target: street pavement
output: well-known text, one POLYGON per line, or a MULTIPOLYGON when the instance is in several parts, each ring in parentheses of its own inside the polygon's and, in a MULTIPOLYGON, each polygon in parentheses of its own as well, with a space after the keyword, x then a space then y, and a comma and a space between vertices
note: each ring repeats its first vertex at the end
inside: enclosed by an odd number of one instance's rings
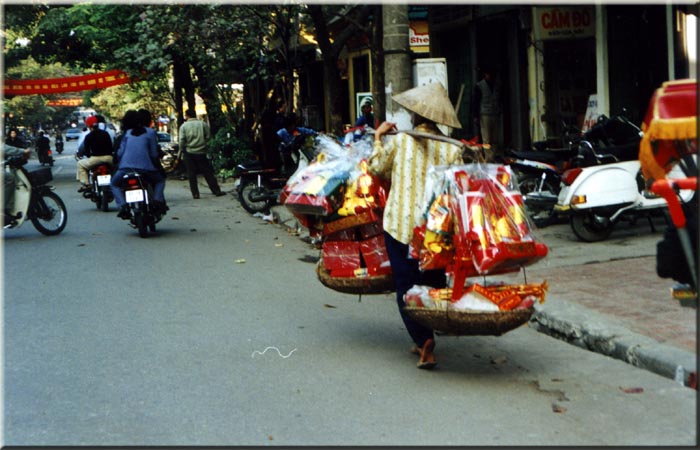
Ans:
MULTIPOLYGON (((282 221, 275 225, 244 212, 233 195, 215 198, 203 185, 201 200, 192 200, 185 181, 169 180, 165 191, 171 210, 153 236, 143 240, 111 211, 105 214, 75 192, 74 162, 65 154, 54 168, 55 186, 70 211, 67 229, 57 237, 42 236, 28 224, 4 234, 3 302, 3 445, 39 446, 310 445, 478 446, 505 445, 697 445, 697 393, 671 379, 536 331, 533 323, 500 336, 437 337, 439 366, 433 371, 418 370, 392 296, 354 296, 329 290, 319 283, 313 269, 320 252, 282 221)), ((583 268, 605 258, 596 252, 607 247, 622 261, 639 254, 639 243, 657 239, 647 232, 614 238, 605 246, 584 247, 569 239, 565 226, 542 229, 551 251, 542 268, 530 267, 527 277, 534 281, 543 269, 552 288, 538 315, 567 302, 550 271, 569 267, 569 274, 583 275, 583 268)), ((585 320, 598 312, 586 307, 585 320)), ((233 192, 230 179, 222 187, 233 192)))
MULTIPOLYGON (((526 269, 525 275, 532 282, 547 281, 549 288, 545 303, 536 306, 537 310, 528 325, 537 330, 583 348, 612 357, 675 380, 683 385, 697 388, 697 333, 698 309, 684 306, 671 297, 670 289, 674 280, 659 278, 656 273, 655 242, 661 239, 664 223, 656 221, 652 222, 656 227, 654 232, 646 220, 640 220, 634 227, 622 223, 608 241, 601 243, 578 243, 568 224, 556 224, 536 231, 549 247, 548 257, 526 269), (641 239, 645 240, 642 245, 634 242, 641 239)), ((285 206, 275 206, 271 209, 274 221, 290 229, 299 231, 304 239, 309 236, 285 206)), ((500 276, 501 279, 521 283, 523 274, 500 276)))

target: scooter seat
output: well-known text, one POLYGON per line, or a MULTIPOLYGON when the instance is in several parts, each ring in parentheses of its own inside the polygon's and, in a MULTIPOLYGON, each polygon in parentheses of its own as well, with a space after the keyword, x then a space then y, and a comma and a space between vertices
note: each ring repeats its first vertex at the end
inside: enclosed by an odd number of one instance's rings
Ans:
POLYGON ((528 160, 542 162, 553 165, 561 161, 565 161, 571 159, 577 155, 577 149, 562 149, 560 150, 534 151, 513 151, 512 154, 520 159, 526 159, 528 160))

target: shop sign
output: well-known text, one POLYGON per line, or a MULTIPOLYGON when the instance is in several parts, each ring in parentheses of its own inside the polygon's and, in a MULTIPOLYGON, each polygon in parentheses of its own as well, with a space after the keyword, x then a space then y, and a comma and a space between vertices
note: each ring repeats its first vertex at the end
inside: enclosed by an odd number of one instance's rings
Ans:
POLYGON ((578 7, 534 7, 534 14, 535 22, 534 27, 535 39, 539 40, 552 39, 565 39, 591 37, 595 36, 595 15, 594 8, 589 6, 582 6, 578 7))
POLYGON ((410 49, 415 53, 428 53, 430 49, 430 41, 427 21, 410 21, 409 28, 409 37, 410 49))
POLYGON ((582 132, 585 132, 591 129, 597 122, 599 116, 598 107, 597 94, 591 94, 589 97, 588 103, 582 128, 582 132))

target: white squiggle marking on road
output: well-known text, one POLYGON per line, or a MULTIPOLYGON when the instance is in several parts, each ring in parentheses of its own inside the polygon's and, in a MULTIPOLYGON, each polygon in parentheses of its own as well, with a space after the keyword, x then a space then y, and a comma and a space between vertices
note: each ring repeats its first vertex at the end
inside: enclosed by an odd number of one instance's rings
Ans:
POLYGON ((288 355, 282 355, 282 354, 278 348, 270 346, 266 348, 261 352, 259 351, 254 351, 251 357, 254 358, 255 355, 258 354, 262 356, 263 355, 269 350, 272 349, 276 350, 278 352, 279 356, 285 359, 291 356, 292 353, 298 349, 294 348, 288 355))

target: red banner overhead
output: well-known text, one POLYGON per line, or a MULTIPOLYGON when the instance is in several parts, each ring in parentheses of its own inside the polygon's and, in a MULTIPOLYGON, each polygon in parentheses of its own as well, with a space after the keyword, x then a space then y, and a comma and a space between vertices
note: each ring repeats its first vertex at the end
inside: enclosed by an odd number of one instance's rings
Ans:
POLYGON ((130 80, 127 74, 120 70, 113 70, 107 72, 62 78, 29 80, 4 80, 4 84, 3 88, 5 96, 18 95, 29 95, 62 93, 105 88, 128 83, 130 80))

